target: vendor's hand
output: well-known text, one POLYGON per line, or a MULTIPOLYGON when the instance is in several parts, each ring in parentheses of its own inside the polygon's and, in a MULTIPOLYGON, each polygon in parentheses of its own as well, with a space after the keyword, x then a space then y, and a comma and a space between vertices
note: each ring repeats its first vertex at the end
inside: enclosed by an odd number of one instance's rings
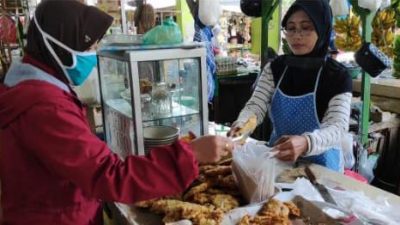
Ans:
POLYGON ((243 122, 237 122, 233 123, 233 124, 230 129, 227 133, 227 137, 237 137, 241 135, 241 133, 239 132, 242 128, 244 124, 243 122))
POLYGON ((293 162, 297 160, 297 158, 306 152, 308 148, 308 143, 306 137, 302 136, 283 136, 275 142, 274 147, 273 146, 274 151, 279 151, 279 153, 275 156, 279 159, 283 161, 291 161, 293 162))
POLYGON ((192 148, 196 158, 199 163, 212 163, 220 161, 222 157, 226 156, 233 150, 234 144, 229 138, 218 136, 207 135, 194 140, 189 144, 192 148))

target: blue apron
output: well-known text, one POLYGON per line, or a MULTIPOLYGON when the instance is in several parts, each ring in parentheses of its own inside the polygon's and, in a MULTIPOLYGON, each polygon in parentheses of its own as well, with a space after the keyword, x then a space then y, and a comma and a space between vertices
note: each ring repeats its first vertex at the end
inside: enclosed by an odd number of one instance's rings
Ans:
MULTIPOLYGON (((316 102, 316 93, 322 69, 322 66, 319 70, 313 92, 308 93, 300 96, 289 96, 283 93, 279 86, 288 68, 286 67, 276 87, 271 103, 269 113, 273 126, 273 130, 269 142, 271 146, 283 135, 300 135, 306 132, 312 132, 315 130, 320 128, 320 124, 317 113, 316 102)), ((313 163, 319 164, 333 170, 337 171, 341 171, 340 161, 341 154, 339 148, 332 148, 319 155, 306 157, 304 159, 313 163)))

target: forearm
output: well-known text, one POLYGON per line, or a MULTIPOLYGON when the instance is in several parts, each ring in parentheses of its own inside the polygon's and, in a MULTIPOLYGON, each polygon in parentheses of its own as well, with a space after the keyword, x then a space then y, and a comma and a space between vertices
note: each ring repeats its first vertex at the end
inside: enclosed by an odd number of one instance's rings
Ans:
POLYGON ((306 154, 308 156, 314 155, 318 155, 329 149, 333 147, 340 147, 341 143, 341 138, 343 133, 348 131, 350 115, 351 97, 352 97, 351 93, 344 93, 338 95, 331 99, 326 113, 323 119, 321 124, 321 128, 309 133, 303 135, 307 137, 309 146, 308 150, 306 154))
POLYGON ((267 112, 267 108, 269 107, 272 96, 275 90, 275 86, 273 78, 271 69, 270 68, 270 64, 267 64, 264 68, 257 83, 256 87, 251 97, 248 101, 245 106, 240 113, 237 122, 246 122, 252 115, 256 115, 258 124, 261 124, 267 112))

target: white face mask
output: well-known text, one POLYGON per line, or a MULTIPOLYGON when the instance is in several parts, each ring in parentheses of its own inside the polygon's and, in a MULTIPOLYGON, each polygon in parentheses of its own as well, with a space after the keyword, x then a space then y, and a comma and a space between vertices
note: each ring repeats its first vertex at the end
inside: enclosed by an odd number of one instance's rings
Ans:
POLYGON ((41 29, 35 15, 34 16, 34 21, 36 26, 41 33, 45 44, 47 48, 52 55, 63 71, 65 75, 71 84, 77 86, 81 85, 89 76, 97 64, 97 55, 95 51, 86 52, 82 52, 76 51, 70 48, 47 33, 41 29), (71 66, 65 66, 55 52, 52 46, 50 45, 49 40, 56 44, 67 51, 71 53, 73 62, 71 66))

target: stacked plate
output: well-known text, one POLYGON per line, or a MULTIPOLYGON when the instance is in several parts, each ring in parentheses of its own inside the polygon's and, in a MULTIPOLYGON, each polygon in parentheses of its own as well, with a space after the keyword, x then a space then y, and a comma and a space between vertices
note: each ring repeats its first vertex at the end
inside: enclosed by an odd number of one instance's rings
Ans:
POLYGON ((152 149, 156 147, 158 147, 170 145, 176 141, 178 139, 179 135, 179 129, 174 127, 168 126, 151 126, 147 127, 144 127, 143 131, 144 143, 145 150, 146 154, 152 149))

